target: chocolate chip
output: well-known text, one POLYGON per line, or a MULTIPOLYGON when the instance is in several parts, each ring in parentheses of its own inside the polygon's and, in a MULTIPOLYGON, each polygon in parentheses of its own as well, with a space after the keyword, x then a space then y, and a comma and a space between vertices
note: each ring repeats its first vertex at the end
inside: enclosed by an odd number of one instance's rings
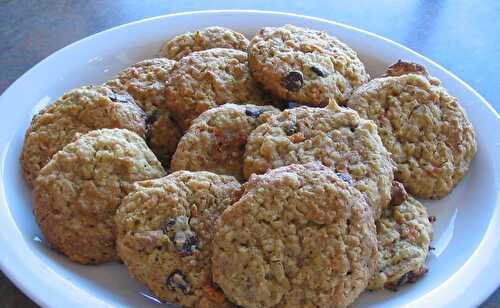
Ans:
POLYGON ((286 128, 286 134, 289 136, 295 134, 297 132, 296 123, 294 122, 292 122, 288 124, 286 128))
POLYGON ((387 289, 396 292, 403 285, 407 283, 415 283, 417 280, 428 272, 428 268, 424 267, 419 268, 416 272, 412 271, 410 271, 401 276, 397 282, 395 283, 387 283, 383 286, 387 289))
POLYGON ((247 107, 245 110, 245 114, 248 116, 255 118, 258 118, 264 111, 263 109, 252 107, 247 107))
POLYGON ((171 273, 168 277, 166 281, 166 286, 171 290, 176 292, 180 291, 184 294, 186 295, 191 293, 191 289, 190 285, 187 281, 186 276, 183 272, 179 270, 175 270, 175 271, 171 273))
POLYGON ((288 101, 284 103, 284 109, 291 109, 296 108, 302 106, 296 102, 290 101, 288 101))
POLYGON ((402 275, 396 283, 386 283, 384 286, 385 288, 394 292, 398 291, 399 288, 403 285, 407 283, 410 278, 414 276, 413 270, 402 275))
POLYGON ((437 219, 436 216, 429 216, 428 219, 430 223, 434 223, 436 220, 437 219))
POLYGON ((350 185, 354 184, 353 183, 353 180, 351 176, 349 175, 351 174, 338 172, 335 174, 341 179, 346 182, 350 185))
POLYGON ((401 204, 405 201, 407 200, 408 196, 407 192, 405 191, 404 186, 399 182, 395 181, 392 183, 391 192, 391 198, 390 205, 392 206, 396 206, 401 204))
POLYGON ((282 84, 286 89, 290 91, 295 92, 299 91, 303 85, 303 76, 302 72, 298 71, 290 71, 282 80, 282 84))
POLYGON ((326 76, 324 72, 320 69, 314 66, 313 66, 309 68, 312 69, 310 70, 316 74, 321 77, 325 77, 326 76))

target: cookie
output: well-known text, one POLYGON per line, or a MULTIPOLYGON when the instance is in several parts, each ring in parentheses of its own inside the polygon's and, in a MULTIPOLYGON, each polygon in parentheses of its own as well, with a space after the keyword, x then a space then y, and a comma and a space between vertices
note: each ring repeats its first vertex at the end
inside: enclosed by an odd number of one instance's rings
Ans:
POLYGON ((363 64, 358 57, 356 52, 340 41, 324 32, 288 25, 279 28, 267 27, 260 30, 251 41, 249 48, 249 65, 254 78, 261 83, 263 87, 282 99, 291 100, 312 106, 326 106, 331 98, 341 103, 348 99, 353 90, 369 80, 369 76, 366 72, 363 64))
POLYGON ((166 169, 170 169, 170 163, 172 155, 175 153, 177 146, 182 136, 182 133, 178 127, 169 111, 163 110, 165 111, 156 111, 153 115, 149 117, 148 129, 146 139, 148 145, 166 169))
POLYGON ((178 60, 187 55, 193 52, 216 48, 225 48, 246 51, 249 43, 248 39, 241 33, 222 27, 214 26, 179 35, 165 42, 160 52, 160 56, 170 59, 178 60))
POLYGON ((114 215, 122 199, 132 187, 133 182, 164 176, 165 172, 153 154, 139 135, 124 129, 103 129, 92 131, 79 137, 76 141, 68 144, 61 150, 55 154, 48 164, 42 168, 34 184, 34 214, 46 240, 58 251, 68 256, 71 260, 85 264, 95 264, 117 259, 115 247, 115 234, 114 215))
POLYGON ((389 68, 387 77, 377 78, 357 89, 346 105, 358 111, 362 117, 372 120, 377 124, 379 134, 386 148, 390 151, 397 166, 395 176, 411 194, 426 198, 441 198, 449 194, 456 185, 464 176, 477 150, 477 144, 474 130, 457 98, 452 96, 440 85, 438 80, 430 77, 423 67, 415 64, 400 62, 389 68))
POLYGON ((207 110, 226 103, 233 103, 238 104, 247 103, 264 105, 262 93, 250 75, 247 63, 247 54, 242 51, 230 49, 216 48, 192 53, 178 61, 167 79, 165 92, 167 108, 172 111, 175 120, 182 130, 186 131, 193 120, 202 113, 207 110))
POLYGON ((230 307, 224 295, 212 281, 210 267, 211 249, 215 222, 224 209, 236 201, 240 195, 240 185, 233 177, 217 175, 209 172, 197 172, 179 171, 162 178, 138 183, 136 190, 128 195, 123 201, 116 215, 118 253, 127 266, 130 273, 149 288, 160 300, 179 304, 185 307, 230 307))
POLYGON ((355 111, 340 107, 333 103, 326 108, 300 107, 286 110, 255 129, 249 136, 244 157, 244 174, 246 178, 255 173, 260 174, 264 173, 269 169, 296 163, 302 164, 313 161, 318 161, 340 173, 359 190, 366 195, 369 205, 374 208, 376 217, 380 216, 381 210, 386 207, 390 199, 390 191, 393 178, 393 163, 389 153, 384 147, 378 135, 376 126, 373 122, 362 119, 355 111))
POLYGON ((263 175, 253 175, 245 185, 245 191, 241 199, 224 211, 217 223, 213 246, 212 268, 214 281, 221 287, 228 298, 236 304, 246 307, 344 307, 352 303, 365 288, 376 268, 377 256, 377 246, 375 228, 372 211, 360 192, 335 174, 332 170, 317 163, 310 163, 306 165, 291 165, 273 170, 263 175))
POLYGON ((280 113, 278 109, 268 106, 224 104, 224 105, 206 111, 193 121, 192 125, 182 138, 172 159, 172 170, 183 170, 200 171, 205 170, 220 174, 232 175, 239 180, 243 180, 243 156, 248 135, 258 126, 269 119, 271 115, 280 113))
POLYGON ((146 126, 146 115, 134 102, 133 98, 124 93, 118 94, 112 91, 108 86, 85 86, 68 92, 38 114, 34 116, 25 136, 24 144, 20 159, 25 177, 28 183, 32 185, 36 178, 40 169, 45 165, 56 152, 62 149, 65 145, 74 140, 76 133, 85 133, 91 130, 102 128, 122 128, 131 130, 144 137, 146 126))
POLYGON ((164 58, 157 58, 141 61, 123 70, 114 78, 104 83, 116 92, 128 92, 134 99, 137 104, 149 115, 153 114, 160 105, 164 105, 165 98, 164 95, 165 81, 175 63, 175 61, 164 58))
POLYGON ((401 286, 408 282, 412 283, 428 272, 425 263, 429 253, 430 242, 432 237, 432 226, 427 212, 424 206, 418 201, 412 197, 407 195, 401 183, 396 183, 397 187, 391 201, 391 206, 384 210, 382 217, 376 222, 378 243, 379 259, 379 270, 372 278, 368 285, 368 289, 374 290, 386 288, 395 291, 401 286))

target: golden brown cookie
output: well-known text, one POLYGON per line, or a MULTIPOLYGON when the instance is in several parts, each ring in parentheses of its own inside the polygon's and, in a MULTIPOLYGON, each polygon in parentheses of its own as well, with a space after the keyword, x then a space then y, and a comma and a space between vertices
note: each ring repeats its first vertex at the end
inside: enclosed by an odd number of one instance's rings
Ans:
POLYGON ((250 75, 247 63, 247 54, 239 50, 216 48, 192 53, 178 61, 167 79, 165 92, 167 108, 171 111, 177 123, 183 131, 187 130, 194 119, 206 110, 227 103, 233 103, 237 104, 248 103, 260 105, 264 104, 263 94, 250 75))
POLYGON ((432 226, 426 208, 418 201, 405 193, 402 184, 395 182, 397 189, 393 191, 391 206, 384 210, 382 217, 376 222, 379 256, 379 261, 378 270, 369 283, 368 289, 374 290, 386 288, 395 291, 400 287, 408 282, 413 283, 423 276, 427 271, 425 263, 429 253, 430 243, 432 236, 432 226))
POLYGON ((369 76, 366 72, 363 64, 353 50, 337 39, 324 32, 288 25, 279 28, 267 27, 260 30, 251 41, 249 49, 249 65, 254 78, 261 83, 263 87, 282 99, 294 101, 313 106, 325 106, 333 99, 339 102, 346 102, 353 90, 369 80, 369 76))
POLYGON ((163 178, 138 183, 136 190, 128 195, 123 201, 116 215, 118 253, 127 266, 130 273, 149 288, 160 300, 179 304, 185 307, 227 307, 231 306, 226 300, 224 295, 212 281, 210 268, 211 248, 215 221, 224 209, 236 201, 240 195, 240 185, 233 177, 217 175, 209 172, 198 172, 178 171, 163 178))
POLYGON ((375 228, 372 211, 361 194, 348 183, 337 176, 332 170, 316 162, 305 165, 291 165, 273 170, 263 175, 253 175, 245 186, 245 191, 240 200, 224 211, 217 223, 213 246, 212 268, 214 281, 221 287, 228 298, 236 304, 246 307, 344 307, 352 303, 365 288, 376 268, 377 256, 377 246, 375 228))
POLYGON ((384 147, 377 133, 376 125, 371 121, 364 120, 353 110, 340 107, 333 103, 326 108, 300 107, 286 110, 255 129, 249 136, 244 157, 244 172, 246 179, 253 173, 261 174, 271 169, 296 163, 302 164, 313 161, 318 161, 334 170, 353 183, 354 187, 366 195, 368 203, 374 208, 376 217, 380 216, 382 209, 386 207, 390 199, 390 191, 393 179, 393 163, 388 152, 384 147))
POLYGON ((134 182, 163 176, 165 172, 142 138, 129 130, 121 129, 101 129, 79 136, 76 141, 68 144, 53 156, 49 163, 41 170, 34 184, 34 213, 46 240, 57 250, 66 255, 72 260, 83 264, 104 262, 117 259, 115 248, 115 234, 114 215, 122 199, 131 188, 134 182))
POLYGON ((26 133, 21 158, 20 157, 24 175, 29 184, 32 185, 36 178, 40 169, 48 162, 53 155, 67 144, 73 141, 76 133, 85 133, 91 130, 102 128, 124 128, 135 132, 143 137, 145 133, 146 114, 134 102, 133 98, 124 93, 118 94, 114 92, 107 86, 85 86, 69 91, 52 104, 33 117, 31 124, 26 133))
POLYGON ((246 52, 249 42, 243 34, 224 27, 212 26, 192 32, 181 34, 165 42, 160 52, 160 57, 165 57, 171 59, 178 60, 187 55, 193 52, 216 48, 224 48, 241 50, 246 52))
POLYGON ((104 83, 116 92, 128 92, 134 99, 137 104, 149 115, 153 114, 160 106, 165 104, 164 90, 165 86, 165 81, 175 63, 175 61, 164 58, 157 58, 141 61, 121 71, 115 78, 104 83))
POLYGON ((243 180, 243 158, 246 142, 249 134, 258 126, 269 119, 271 115, 280 113, 278 109, 268 106, 226 104, 206 111, 193 121, 192 125, 182 138, 172 159, 172 170, 210 171, 219 174, 223 174, 235 176, 239 180, 243 180))
POLYGON ((401 61, 387 69, 387 77, 376 78, 355 91, 347 105, 359 112, 362 117, 372 120, 377 124, 379 134, 386 148, 390 151, 397 166, 395 177, 404 184, 407 190, 414 195, 426 198, 441 198, 449 194, 466 173, 477 150, 477 145, 474 130, 459 102, 442 87, 437 79, 430 77, 422 66, 401 61))

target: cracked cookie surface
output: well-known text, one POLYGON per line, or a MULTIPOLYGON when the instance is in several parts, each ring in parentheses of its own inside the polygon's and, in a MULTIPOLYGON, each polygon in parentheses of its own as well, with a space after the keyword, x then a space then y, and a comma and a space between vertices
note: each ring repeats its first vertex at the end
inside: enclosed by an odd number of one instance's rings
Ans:
POLYGON ((261 83, 263 87, 282 99, 295 101, 312 106, 326 106, 331 99, 342 102, 348 99, 353 90, 369 80, 369 76, 366 72, 363 64, 353 50, 343 43, 324 32, 289 25, 277 28, 267 27, 260 30, 250 42, 249 53, 249 64, 254 78, 261 83))
POLYGON ((360 118, 356 112, 350 109, 339 107, 334 103, 325 108, 300 107, 283 111, 255 129, 249 136, 244 157, 244 173, 246 178, 255 173, 260 174, 264 173, 269 169, 296 163, 302 164, 313 161, 318 161, 340 173, 344 173, 352 179, 354 187, 366 195, 369 204, 373 207, 376 217, 380 216, 382 209, 386 207, 390 199, 390 191, 393 179, 393 163, 389 153, 384 147, 378 135, 376 126, 373 122, 360 118))
POLYGON ((265 103, 264 95, 250 75, 247 63, 247 53, 239 50, 216 48, 192 53, 178 61, 167 79, 165 92, 167 108, 171 111, 177 123, 183 131, 186 131, 193 120, 206 110, 227 103, 241 104, 246 103, 261 105, 265 103))
POLYGON ((164 176, 164 171, 159 162, 139 135, 124 129, 103 129, 93 131, 81 136, 74 142, 70 143, 54 155, 50 161, 40 172, 35 182, 33 195, 34 199, 34 215, 47 241, 57 250, 68 256, 71 260, 81 263, 100 263, 116 259, 114 215, 122 199, 132 187, 133 182, 164 176))
POLYGON ((230 306, 224 295, 211 280, 210 262, 212 241, 215 221, 224 210, 239 198, 241 185, 232 177, 219 175, 208 172, 177 171, 163 178, 137 183, 136 189, 125 198, 116 215, 118 252, 132 275, 147 286, 161 300, 189 307, 219 307, 230 306))
POLYGON ((176 36, 165 42, 160 52, 160 56, 171 59, 178 60, 187 55, 193 52, 216 48, 225 48, 246 51, 248 47, 249 41, 243 34, 227 28, 215 26, 205 28, 192 32, 186 33, 176 36))
POLYGON ((55 153, 74 140, 77 133, 86 133, 91 130, 103 128, 125 128, 144 136, 146 127, 146 115, 134 102, 133 98, 126 94, 117 94, 108 87, 104 86, 85 86, 70 91, 34 116, 26 133, 21 158, 20 157, 24 175, 28 183, 32 185, 36 178, 40 169, 46 164, 55 153))
POLYGON ((412 197, 407 195, 400 183, 399 189, 393 197, 391 201, 391 205, 384 211, 380 219, 376 221, 379 256, 378 270, 369 282, 368 289, 374 290, 386 288, 395 291, 407 282, 413 283, 427 272, 425 264, 428 256, 432 237, 432 226, 426 208, 417 200, 412 197))
POLYGON ((172 161, 172 170, 210 171, 219 174, 225 174, 234 176, 239 180, 243 180, 243 157, 248 136, 255 128, 269 119, 271 115, 278 114, 279 110, 270 106, 226 104, 206 111, 196 118, 179 143, 172 161))
POLYGON ((347 105, 359 112, 362 117, 372 120, 377 124, 379 134, 386 148, 390 151, 397 166, 395 177, 402 182, 410 193, 425 198, 441 198, 449 194, 465 174, 477 150, 477 144, 474 130, 457 98, 453 97, 440 85, 438 80, 430 77, 423 67, 403 62, 399 62, 388 69, 387 77, 377 78, 364 85, 355 91, 347 105))
POLYGON ((263 175, 254 175, 244 186, 245 190, 241 199, 224 211, 217 223, 217 230, 214 238, 212 263, 214 280, 224 291, 227 297, 237 304, 246 307, 344 307, 352 303, 365 288, 376 267, 377 247, 375 228, 372 211, 359 191, 340 178, 330 169, 318 163, 310 163, 305 165, 291 165, 273 170, 263 175))

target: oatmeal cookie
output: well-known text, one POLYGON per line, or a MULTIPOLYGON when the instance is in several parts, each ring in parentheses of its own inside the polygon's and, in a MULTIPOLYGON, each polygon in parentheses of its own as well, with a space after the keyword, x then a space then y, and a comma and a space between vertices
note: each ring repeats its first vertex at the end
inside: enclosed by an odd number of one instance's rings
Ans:
POLYGON ((193 52, 216 48, 225 48, 246 51, 249 43, 248 39, 241 33, 222 27, 214 26, 179 35, 165 42, 160 52, 160 56, 171 59, 178 60, 187 55, 193 52))
POLYGON ((128 92, 134 99, 137 104, 149 115, 155 112, 160 105, 164 105, 165 98, 164 95, 165 81, 175 63, 175 61, 164 58, 157 58, 141 61, 121 71, 115 78, 104 83, 116 92, 128 92))
POLYGON ((116 215, 118 253, 127 266, 130 273, 149 288, 159 299, 187 307, 231 307, 221 290, 212 282, 210 266, 211 248, 215 222, 224 209, 236 201, 240 195, 240 185, 233 177, 217 175, 209 172, 199 172, 179 171, 162 178, 138 183, 135 190, 124 199, 116 215))
POLYGON ((242 51, 230 49, 216 48, 192 53, 178 61, 167 79, 165 92, 167 108, 171 111, 177 123, 183 131, 187 130, 192 121, 203 112, 209 109, 225 103, 247 103, 263 105, 263 94, 250 75, 247 63, 247 54, 242 51))
POLYGON ((318 161, 340 173, 353 182, 354 187, 366 195, 369 205, 374 208, 376 217, 380 216, 382 209, 389 203, 391 186, 393 179, 393 163, 390 157, 390 153, 385 149, 378 135, 376 126, 372 121, 364 120, 353 110, 340 107, 333 103, 326 108, 300 107, 283 111, 255 129, 249 136, 244 157, 244 174, 247 179, 253 173, 261 174, 270 169, 291 164, 318 161))
POLYGON ((368 289, 374 290, 386 288, 395 291, 401 286, 408 282, 412 283, 424 275, 427 271, 425 264, 429 251, 430 243, 432 236, 432 226, 427 212, 424 206, 418 201, 405 193, 402 183, 395 183, 397 189, 393 190, 393 196, 391 202, 391 206, 384 210, 382 217, 376 222, 379 254, 379 269, 368 284, 368 289))
POLYGON ((148 118, 148 129, 146 139, 149 146, 166 169, 170 169, 170 163, 172 155, 175 153, 178 143, 182 136, 182 133, 174 121, 170 112, 166 110, 161 111, 157 111, 148 118))
POLYGON ((83 264, 104 262, 116 259, 114 215, 122 199, 131 189, 134 182, 163 176, 165 173, 159 162, 140 136, 128 130, 122 129, 102 129, 92 131, 79 137, 75 142, 70 143, 54 155, 50 161, 40 172, 34 184, 34 212, 38 223, 47 241, 57 250, 68 256, 72 260, 83 264))
POLYGON ((430 77, 423 67, 411 63, 399 62, 388 69, 388 77, 377 78, 357 89, 346 105, 359 112, 362 117, 372 120, 377 124, 379 134, 386 148, 390 151, 397 166, 395 177, 402 182, 410 193, 423 198, 441 198, 448 195, 465 174, 477 150, 477 146, 474 130, 457 98, 452 96, 440 85, 438 80, 430 77))
POLYGON ((288 25, 276 28, 268 27, 261 29, 251 41, 249 49, 249 65, 254 78, 260 82, 264 88, 283 99, 296 101, 313 106, 326 106, 331 98, 341 102, 346 102, 353 90, 369 80, 369 76, 366 72, 363 64, 353 50, 337 39, 324 32, 288 25))
POLYGON ((198 171, 205 170, 221 174, 225 174, 234 176, 239 180, 243 180, 243 156, 248 135, 258 126, 268 120, 271 115, 280 113, 278 109, 268 106, 224 104, 224 105, 206 111, 193 121, 192 125, 182 138, 172 159, 172 170, 185 170, 198 171))
POLYGON ((146 126, 146 115, 134 102, 133 98, 126 94, 117 94, 108 87, 104 86, 85 86, 68 92, 42 111, 33 117, 31 124, 26 133, 21 158, 21 162, 25 178, 31 186, 35 180, 39 171, 50 159, 53 155, 67 144, 73 141, 76 133, 85 133, 91 130, 102 128, 121 128, 128 129, 144 137, 146 126))
POLYGON ((240 200, 224 211, 217 223, 213 246, 212 268, 214 281, 221 287, 228 298, 236 304, 246 307, 344 307, 352 303, 365 288, 377 265, 377 245, 375 227, 372 212, 361 193, 335 174, 332 170, 316 162, 304 165, 291 165, 273 170, 263 175, 253 175, 245 185, 245 191, 240 200))

